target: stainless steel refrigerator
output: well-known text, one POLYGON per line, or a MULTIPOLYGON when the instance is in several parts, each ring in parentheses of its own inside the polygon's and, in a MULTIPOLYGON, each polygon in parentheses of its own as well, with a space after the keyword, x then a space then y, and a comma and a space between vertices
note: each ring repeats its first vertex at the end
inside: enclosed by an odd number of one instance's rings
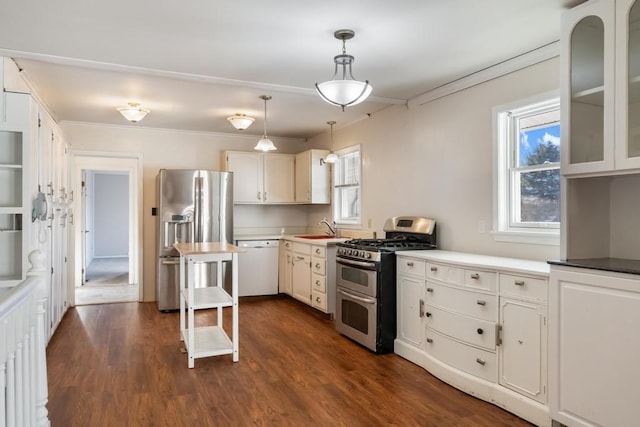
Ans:
MULTIPOLYGON (((222 241, 233 243, 233 173, 201 170, 177 170, 161 169, 157 177, 157 200, 158 204, 157 217, 157 257, 156 290, 157 306, 160 311, 179 310, 179 255, 173 246, 174 243, 191 242, 213 242, 222 241)), ((196 264, 197 286, 216 286, 216 263, 196 264)), ((223 263, 224 288, 229 290, 231 276, 229 263, 223 263)))

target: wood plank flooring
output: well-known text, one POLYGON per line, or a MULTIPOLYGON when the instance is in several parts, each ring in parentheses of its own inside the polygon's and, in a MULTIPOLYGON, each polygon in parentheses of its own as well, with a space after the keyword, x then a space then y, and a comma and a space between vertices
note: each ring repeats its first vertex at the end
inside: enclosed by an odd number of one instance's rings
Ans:
MULTIPOLYGON (((230 355, 196 360, 194 369, 187 369, 187 356, 180 351, 178 313, 159 313, 154 303, 129 303, 83 306, 69 309, 49 345, 47 351, 49 386, 49 416, 53 426, 377 426, 530 426, 516 416, 446 385, 419 367, 393 354, 376 355, 335 332, 333 322, 314 310, 286 297, 242 299, 240 303, 240 362, 233 363, 230 355)), ((215 324, 215 311, 197 312, 198 322, 215 324)), ((230 311, 225 309, 225 329, 231 325, 230 311)))

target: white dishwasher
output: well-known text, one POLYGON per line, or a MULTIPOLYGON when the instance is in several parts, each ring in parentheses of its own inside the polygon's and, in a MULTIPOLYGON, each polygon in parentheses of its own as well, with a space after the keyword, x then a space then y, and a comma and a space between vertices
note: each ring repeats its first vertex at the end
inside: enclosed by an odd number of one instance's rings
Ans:
POLYGON ((278 295, 278 272, 279 240, 236 240, 235 245, 247 251, 239 254, 238 269, 238 280, 239 296, 278 295))

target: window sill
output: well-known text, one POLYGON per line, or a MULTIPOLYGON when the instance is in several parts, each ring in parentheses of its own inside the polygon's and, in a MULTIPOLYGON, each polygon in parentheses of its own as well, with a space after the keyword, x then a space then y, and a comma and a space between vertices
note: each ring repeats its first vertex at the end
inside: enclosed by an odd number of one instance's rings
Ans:
POLYGON ((560 235, 559 230, 553 231, 506 231, 497 231, 491 232, 495 241, 503 242, 516 243, 536 244, 540 245, 559 246, 560 242, 560 235))

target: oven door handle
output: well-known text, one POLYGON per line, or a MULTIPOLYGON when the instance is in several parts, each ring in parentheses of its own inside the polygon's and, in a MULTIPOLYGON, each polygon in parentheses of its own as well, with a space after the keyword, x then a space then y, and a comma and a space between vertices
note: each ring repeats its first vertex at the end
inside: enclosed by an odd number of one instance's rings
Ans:
POLYGON ((374 271, 376 270, 376 267, 375 263, 369 262, 365 262, 352 260, 341 258, 336 258, 336 262, 343 265, 361 268, 374 271))
POLYGON ((355 300, 361 302, 368 304, 375 304, 377 300, 373 299, 370 299, 357 296, 344 291, 338 288, 337 292, 342 295, 355 300))

